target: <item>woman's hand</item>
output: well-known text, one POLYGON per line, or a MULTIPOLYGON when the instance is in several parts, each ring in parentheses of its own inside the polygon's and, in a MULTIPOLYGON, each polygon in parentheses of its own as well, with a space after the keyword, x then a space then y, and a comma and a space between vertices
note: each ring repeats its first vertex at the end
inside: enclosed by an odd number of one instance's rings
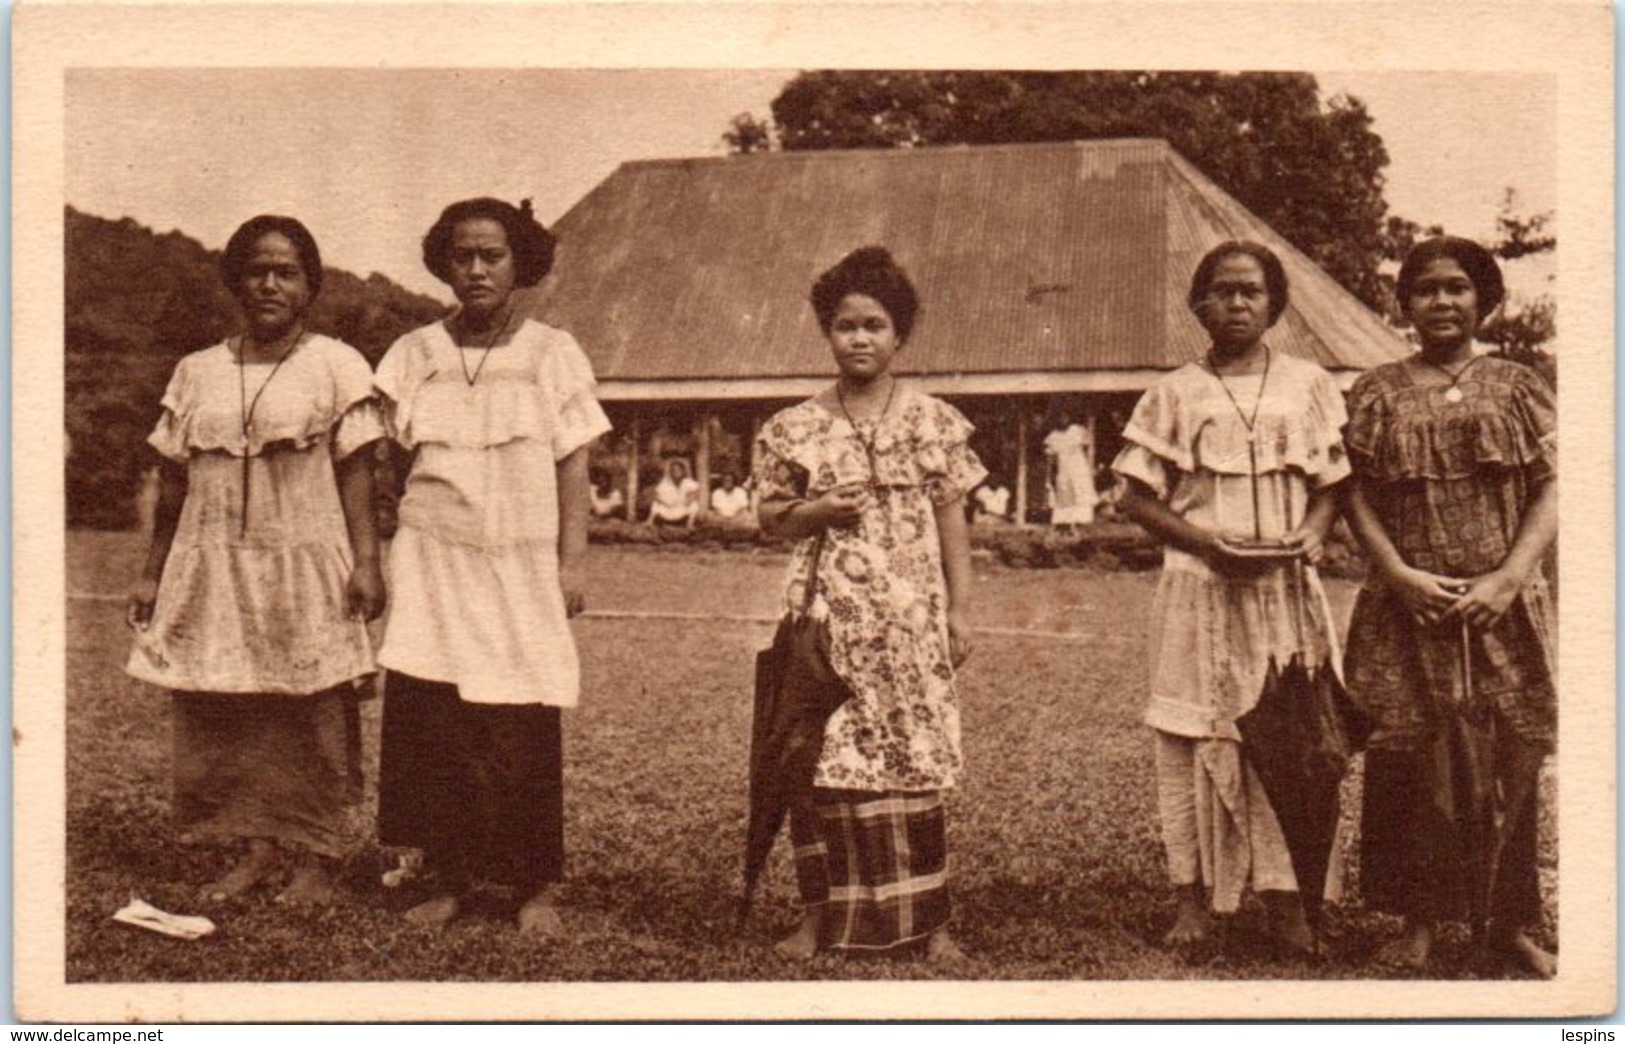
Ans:
POLYGON ((143 577, 133 584, 127 599, 126 623, 132 629, 145 630, 151 622, 159 583, 155 580, 143 577))
POLYGON ((1319 565, 1325 556, 1325 536, 1319 527, 1306 523, 1289 532, 1284 539, 1287 545, 1296 547, 1306 563, 1312 566, 1319 565))
POLYGON ((1497 570, 1466 582, 1466 590, 1444 614, 1445 619, 1461 619, 1476 631, 1484 631, 1493 627, 1511 606, 1522 586, 1517 578, 1507 573, 1497 570))
POLYGON ((817 532, 831 527, 845 528, 858 524, 867 501, 867 490, 862 484, 849 484, 833 488, 814 500, 810 500, 798 508, 799 516, 816 527, 817 532))
POLYGON ((960 610, 950 609, 947 613, 950 661, 952 666, 957 669, 967 660, 973 650, 973 644, 971 626, 967 614, 960 610))
POLYGON ((1407 566, 1401 566, 1384 577, 1388 584, 1418 621, 1429 625, 1438 623, 1450 612, 1467 588, 1467 583, 1458 579, 1441 576, 1407 566))
POLYGON ((559 573, 560 586, 565 606, 567 618, 574 618, 586 610, 586 584, 579 567, 571 565, 561 565, 559 573))
POLYGON ((345 591, 346 612, 351 618, 366 622, 374 620, 382 614, 385 598, 383 581, 380 567, 377 561, 364 561, 356 564, 351 573, 345 591))

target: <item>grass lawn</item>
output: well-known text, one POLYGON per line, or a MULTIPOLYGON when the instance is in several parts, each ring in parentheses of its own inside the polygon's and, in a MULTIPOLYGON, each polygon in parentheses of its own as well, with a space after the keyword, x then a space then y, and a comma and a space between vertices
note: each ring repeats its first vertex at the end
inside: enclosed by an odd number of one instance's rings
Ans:
MULTIPOLYGON (((956 936, 973 962, 950 974, 909 958, 780 960, 766 946, 797 918, 786 842, 781 839, 746 936, 730 931, 739 885, 753 653, 767 640, 775 612, 785 559, 771 555, 604 548, 591 555, 590 614, 576 626, 584 673, 582 707, 565 714, 568 879, 560 894, 568 937, 528 941, 513 928, 500 905, 439 931, 408 926, 398 915, 417 896, 379 884, 394 859, 371 840, 372 780, 337 904, 322 912, 284 911, 261 893, 208 912, 220 930, 191 944, 114 924, 109 915, 134 894, 172 912, 199 913, 192 890, 221 871, 223 852, 210 846, 180 846, 168 829, 167 697, 123 675, 128 635, 117 596, 137 570, 141 548, 133 535, 72 532, 68 541, 67 844, 67 977, 68 981, 567 980, 982 979, 1369 978, 1368 954, 1396 924, 1349 907, 1330 914, 1328 958, 1314 963, 1272 956, 1260 936, 1261 912, 1251 904, 1226 927, 1218 946, 1187 960, 1156 945, 1171 916, 1155 813, 1150 735, 1139 723, 1145 684, 1145 632, 1155 575, 980 568, 977 651, 961 677, 967 780, 949 802, 956 936)), ((1504 974, 1476 957, 1459 934, 1446 937, 1434 974, 1457 978, 1504 974)), ((364 709, 368 772, 376 767, 378 705, 364 709)), ((1333 600, 1346 615, 1353 590, 1333 584, 1333 600)), ((1542 836, 1548 864, 1556 846, 1548 822, 1542 836)))

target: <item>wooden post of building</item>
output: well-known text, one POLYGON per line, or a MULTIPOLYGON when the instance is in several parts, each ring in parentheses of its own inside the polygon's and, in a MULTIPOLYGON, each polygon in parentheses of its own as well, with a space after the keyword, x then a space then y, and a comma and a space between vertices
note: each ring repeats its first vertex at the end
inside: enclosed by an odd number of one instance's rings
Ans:
POLYGON ((759 458, 758 439, 762 423, 760 415, 753 410, 750 415, 749 422, 749 444, 748 455, 750 475, 746 477, 746 483, 749 493, 752 516, 755 517, 760 504, 760 496, 755 483, 749 480, 755 475, 759 458))
POLYGON ((1030 404, 1023 398, 1017 411, 1018 420, 1017 433, 1017 455, 1015 485, 1015 520, 1018 525, 1028 525, 1028 489, 1029 475, 1028 458, 1029 420, 1030 404))
POLYGON ((640 414, 634 405, 631 410, 631 417, 628 438, 628 469, 625 492, 626 502, 626 516, 629 521, 637 521, 637 511, 639 476, 639 453, 641 438, 640 414))
POLYGON ((709 514, 710 500, 710 462, 712 415, 709 409, 701 412, 696 421, 694 445, 695 445, 694 477, 699 487, 700 513, 702 517, 709 514))

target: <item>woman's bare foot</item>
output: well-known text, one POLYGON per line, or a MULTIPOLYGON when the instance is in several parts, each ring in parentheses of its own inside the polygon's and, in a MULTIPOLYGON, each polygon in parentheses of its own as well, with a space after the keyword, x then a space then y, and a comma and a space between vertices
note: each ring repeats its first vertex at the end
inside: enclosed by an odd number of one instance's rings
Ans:
POLYGON ((552 899, 552 889, 544 887, 533 895, 520 909, 517 920, 520 933, 544 937, 563 934, 563 923, 552 899))
POLYGON ((440 895, 431 898, 407 910, 404 915, 405 919, 414 924, 430 927, 442 927, 456 918, 461 912, 461 898, 456 895, 440 895))
POLYGON ((1270 916, 1271 932, 1280 944, 1292 953, 1300 955, 1313 955, 1316 951, 1316 939, 1307 919, 1299 892, 1269 891, 1261 895, 1270 916))
POLYGON ((220 903, 244 895, 271 876, 275 871, 277 862, 275 845, 270 841, 262 838, 249 839, 247 856, 220 879, 201 888, 201 897, 206 902, 220 903))
POLYGON ((968 957, 953 939, 947 928, 940 928, 929 937, 927 945, 926 960, 934 964, 954 964, 967 961, 968 957))
POLYGON ((1496 932, 1491 935, 1490 944, 1494 949, 1517 962, 1527 970, 1542 979, 1552 979, 1557 971, 1555 956, 1538 945, 1522 930, 1513 930, 1508 932, 1496 932))
POLYGON ((1165 935, 1163 941, 1164 945, 1171 948, 1180 948, 1196 946, 1207 940, 1211 931, 1211 919, 1201 886, 1194 884, 1181 887, 1178 894, 1178 903, 1175 923, 1165 935))
POLYGON ((804 960, 812 958, 818 951, 821 926, 821 916, 815 911, 809 911, 804 914, 802 922, 796 931, 775 944, 774 950, 779 956, 793 959, 804 960))
POLYGON ((312 857, 296 869, 288 886, 274 900, 280 904, 315 906, 331 905, 335 895, 335 890, 326 868, 319 857, 312 857))
POLYGON ((1431 956, 1434 933, 1432 924, 1407 920, 1404 932, 1400 938, 1391 941, 1378 950, 1375 960, 1381 966, 1403 970, 1421 970, 1426 966, 1431 956))

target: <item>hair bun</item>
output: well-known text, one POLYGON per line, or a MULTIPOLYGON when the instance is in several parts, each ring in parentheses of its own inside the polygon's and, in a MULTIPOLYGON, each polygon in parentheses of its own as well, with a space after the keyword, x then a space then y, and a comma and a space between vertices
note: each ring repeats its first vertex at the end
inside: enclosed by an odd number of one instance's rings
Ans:
POLYGON ((520 201, 519 210, 521 216, 529 218, 533 216, 532 199, 526 198, 520 201))

